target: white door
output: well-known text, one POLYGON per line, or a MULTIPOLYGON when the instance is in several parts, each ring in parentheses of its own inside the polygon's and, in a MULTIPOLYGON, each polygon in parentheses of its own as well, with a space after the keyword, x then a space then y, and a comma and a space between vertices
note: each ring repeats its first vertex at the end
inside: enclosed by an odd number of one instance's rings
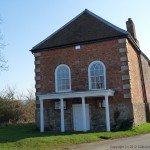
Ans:
MULTIPOLYGON (((73 107, 73 115, 74 129, 76 131, 83 131, 83 121, 82 108, 82 104, 74 104, 73 107)), ((86 118, 86 130, 90 130, 89 119, 89 104, 85 104, 86 118)))

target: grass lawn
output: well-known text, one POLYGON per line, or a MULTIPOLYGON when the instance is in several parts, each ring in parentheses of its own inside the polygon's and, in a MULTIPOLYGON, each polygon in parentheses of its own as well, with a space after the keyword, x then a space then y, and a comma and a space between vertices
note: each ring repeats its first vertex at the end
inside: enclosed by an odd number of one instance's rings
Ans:
POLYGON ((11 125, 7 127, 0 127, 0 150, 34 150, 32 149, 41 150, 50 150, 58 148, 66 148, 77 144, 90 142, 103 140, 104 139, 111 139, 123 137, 126 137, 150 132, 150 123, 146 123, 144 124, 136 127, 130 130, 126 131, 110 132, 106 132, 78 133, 72 132, 74 133, 49 133, 51 132, 40 133, 36 128, 34 124, 25 124, 11 125))

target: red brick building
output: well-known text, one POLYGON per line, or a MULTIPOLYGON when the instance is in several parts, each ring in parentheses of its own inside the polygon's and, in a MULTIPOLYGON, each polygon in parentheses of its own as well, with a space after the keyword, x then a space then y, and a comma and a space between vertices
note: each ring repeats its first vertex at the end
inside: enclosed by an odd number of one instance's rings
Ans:
POLYGON ((134 24, 130 18, 126 23, 127 25, 127 31, 121 29, 98 16, 87 10, 85 10, 61 28, 34 47, 31 50, 35 57, 35 66, 36 94, 37 98, 36 103, 36 122, 42 133, 46 129, 56 131, 85 131, 89 130, 108 131, 120 128, 124 125, 128 126, 140 124, 149 120, 150 86, 150 61, 146 55, 140 50, 138 41, 136 37, 134 24))

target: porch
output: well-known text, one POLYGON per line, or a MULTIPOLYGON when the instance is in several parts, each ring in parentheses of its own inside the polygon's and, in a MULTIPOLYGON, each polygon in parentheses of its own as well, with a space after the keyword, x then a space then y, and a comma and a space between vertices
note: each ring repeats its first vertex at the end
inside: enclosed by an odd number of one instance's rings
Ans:
POLYGON ((77 92, 59 93, 50 94, 36 95, 39 97, 40 105, 40 132, 44 132, 44 115, 43 102, 46 100, 50 100, 55 101, 59 99, 60 103, 60 120, 61 132, 65 132, 65 125, 64 108, 64 100, 68 100, 72 98, 80 98, 81 100, 81 105, 82 127, 82 131, 86 132, 88 129, 86 107, 87 107, 85 101, 86 98, 95 97, 104 97, 105 107, 106 126, 106 130, 109 131, 110 131, 110 125, 109 108, 109 98, 110 96, 114 96, 114 91, 110 89, 106 89, 108 90, 103 90, 85 91, 77 92))

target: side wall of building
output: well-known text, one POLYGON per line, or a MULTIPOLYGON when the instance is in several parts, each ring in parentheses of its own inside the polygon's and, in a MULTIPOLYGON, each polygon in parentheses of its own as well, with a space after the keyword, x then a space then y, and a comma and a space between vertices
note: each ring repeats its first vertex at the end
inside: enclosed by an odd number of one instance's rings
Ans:
POLYGON ((144 79, 145 86, 146 92, 147 100, 150 104, 150 65, 144 56, 140 55, 141 57, 143 71, 144 79))
POLYGON ((145 86, 146 98, 145 97, 146 101, 145 104, 146 102, 146 109, 147 117, 147 121, 150 122, 150 64, 146 58, 142 55, 139 56, 141 56, 141 60, 143 72, 144 80, 144 85, 142 86, 145 86))
POLYGON ((134 117, 134 121, 135 125, 140 124, 144 122, 146 122, 145 111, 145 106, 143 96, 143 91, 141 78, 140 67, 138 56, 140 54, 137 54, 137 53, 132 45, 128 42, 128 62, 129 68, 130 82, 131 96, 133 107, 134 117))

